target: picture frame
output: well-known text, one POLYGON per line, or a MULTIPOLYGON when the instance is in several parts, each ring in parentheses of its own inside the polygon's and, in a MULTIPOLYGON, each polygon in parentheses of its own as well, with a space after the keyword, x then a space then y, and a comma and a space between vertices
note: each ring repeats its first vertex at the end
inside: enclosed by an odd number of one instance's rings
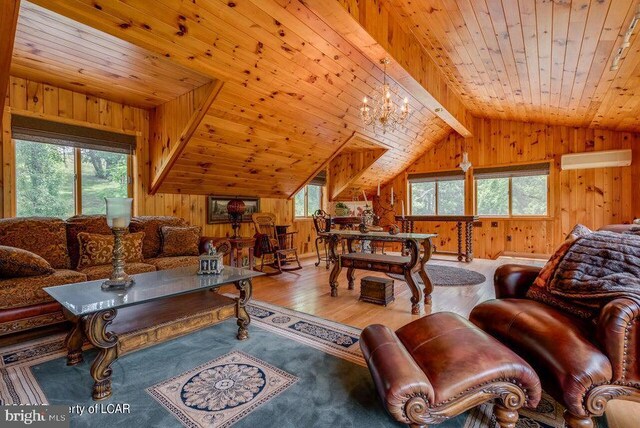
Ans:
POLYGON ((207 200, 207 224, 215 224, 230 223, 226 207, 229 201, 233 199, 240 199, 245 203, 246 211, 242 218, 242 222, 252 222, 251 217, 253 213, 260 212, 260 199, 256 197, 236 196, 222 196, 208 195, 207 200))

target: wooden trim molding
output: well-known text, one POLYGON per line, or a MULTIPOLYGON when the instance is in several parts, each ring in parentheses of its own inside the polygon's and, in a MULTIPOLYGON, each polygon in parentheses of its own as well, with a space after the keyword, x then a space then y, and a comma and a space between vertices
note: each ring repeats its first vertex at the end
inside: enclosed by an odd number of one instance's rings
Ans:
POLYGON ((173 166, 185 148, 198 127, 207 113, 210 107, 220 93, 224 84, 222 81, 218 80, 208 84, 206 95, 202 101, 192 114, 180 134, 176 142, 172 146, 169 153, 152 180, 149 192, 152 196, 157 192, 173 166))
POLYGON ((20 0, 5 0, 0 3, 0 37, 3 47, 0 51, 0 105, 4 106, 6 97, 8 92, 8 87, 10 79, 10 68, 11 64, 20 5, 20 0))

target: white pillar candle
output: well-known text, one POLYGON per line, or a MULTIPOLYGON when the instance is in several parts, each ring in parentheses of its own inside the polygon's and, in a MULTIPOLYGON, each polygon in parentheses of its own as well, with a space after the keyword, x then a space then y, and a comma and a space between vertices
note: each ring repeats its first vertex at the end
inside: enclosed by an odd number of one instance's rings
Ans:
POLYGON ((368 202, 365 191, 363 189, 362 192, 364 198, 365 204, 368 204, 368 202))
POLYGON ((113 219, 113 223, 112 223, 114 228, 126 228, 127 226, 127 218, 125 217, 116 217, 113 219))
POLYGON ((394 203, 394 190, 392 185, 391 190, 390 203, 393 207, 394 203))
POLYGON ((402 217, 404 220, 405 216, 405 210, 404 201, 402 201, 402 217))

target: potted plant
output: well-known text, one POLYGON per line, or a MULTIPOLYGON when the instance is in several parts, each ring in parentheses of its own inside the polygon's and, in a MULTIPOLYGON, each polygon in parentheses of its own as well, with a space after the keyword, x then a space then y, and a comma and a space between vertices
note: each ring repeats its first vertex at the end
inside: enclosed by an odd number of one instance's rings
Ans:
POLYGON ((350 210, 346 203, 342 202, 337 202, 335 208, 335 212, 337 216, 345 216, 349 215, 350 210))

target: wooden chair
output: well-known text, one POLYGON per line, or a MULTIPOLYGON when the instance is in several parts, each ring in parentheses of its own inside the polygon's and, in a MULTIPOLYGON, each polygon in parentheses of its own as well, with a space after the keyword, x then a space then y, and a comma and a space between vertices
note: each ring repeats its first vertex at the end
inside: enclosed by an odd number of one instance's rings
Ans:
POLYGON ((260 269, 256 269, 269 275, 278 274, 284 271, 293 271, 302 269, 295 246, 294 239, 297 232, 292 232, 278 233, 276 225, 276 216, 272 213, 253 213, 252 218, 256 231, 256 249, 261 261, 260 269), (272 267, 276 271, 270 272, 265 271, 265 264, 272 267), (298 266, 290 267, 286 266, 294 263, 298 266))
POLYGON ((326 264, 326 269, 329 269, 331 261, 328 249, 328 241, 327 237, 322 235, 324 231, 325 233, 331 229, 331 216, 322 210, 318 210, 311 216, 313 217, 314 225, 317 235, 315 242, 316 251, 318 260, 315 264, 315 266, 319 266, 323 260, 326 264), (321 257, 320 250, 321 244, 324 248, 324 253, 321 257))

